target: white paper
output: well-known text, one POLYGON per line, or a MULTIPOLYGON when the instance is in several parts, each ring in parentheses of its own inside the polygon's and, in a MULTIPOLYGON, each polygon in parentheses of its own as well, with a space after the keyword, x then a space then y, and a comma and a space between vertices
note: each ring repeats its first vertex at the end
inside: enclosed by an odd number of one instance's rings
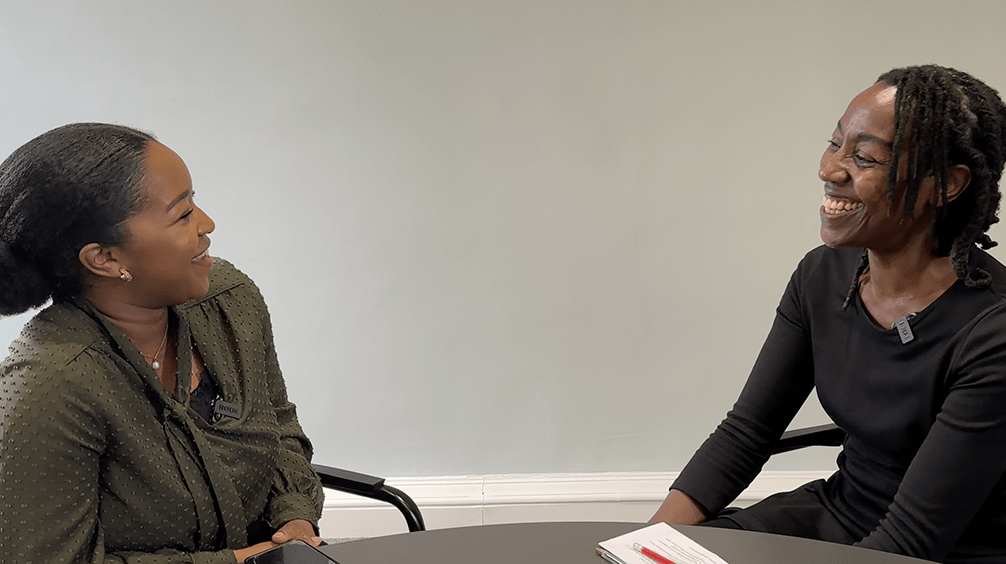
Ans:
POLYGON ((632 547, 637 544, 644 546, 677 564, 728 564, 715 554, 665 523, 658 523, 599 543, 600 547, 606 550, 624 564, 656 564, 654 561, 632 547))

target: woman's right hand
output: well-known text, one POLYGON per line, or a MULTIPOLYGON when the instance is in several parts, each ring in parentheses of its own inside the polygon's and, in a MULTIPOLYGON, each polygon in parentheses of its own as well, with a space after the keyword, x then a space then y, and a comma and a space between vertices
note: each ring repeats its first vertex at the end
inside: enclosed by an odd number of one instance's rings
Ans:
POLYGON ((236 560, 239 564, 243 564, 247 558, 279 545, 272 542, 267 541, 265 542, 259 543, 243 549, 235 550, 234 553, 236 560))
POLYGON ((681 490, 671 489, 657 512, 650 518, 649 523, 665 522, 669 524, 688 525, 694 525, 705 521, 706 517, 699 504, 681 490))

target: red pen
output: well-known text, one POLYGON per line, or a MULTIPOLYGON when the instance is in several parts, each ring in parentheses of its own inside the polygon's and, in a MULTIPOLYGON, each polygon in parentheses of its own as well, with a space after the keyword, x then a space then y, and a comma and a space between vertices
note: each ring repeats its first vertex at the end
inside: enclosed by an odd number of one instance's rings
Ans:
POLYGON ((638 547, 637 550, 650 559, 661 564, 674 564, 674 562, 667 558, 646 547, 636 544, 634 548, 638 547))

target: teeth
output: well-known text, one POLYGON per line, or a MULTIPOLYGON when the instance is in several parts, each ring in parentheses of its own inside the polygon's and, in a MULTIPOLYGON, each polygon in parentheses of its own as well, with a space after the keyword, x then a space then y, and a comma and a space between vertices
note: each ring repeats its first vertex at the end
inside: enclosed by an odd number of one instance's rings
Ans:
POLYGON ((830 214, 837 214, 858 209, 862 207, 863 203, 835 199, 825 195, 823 199, 822 205, 825 211, 830 214))

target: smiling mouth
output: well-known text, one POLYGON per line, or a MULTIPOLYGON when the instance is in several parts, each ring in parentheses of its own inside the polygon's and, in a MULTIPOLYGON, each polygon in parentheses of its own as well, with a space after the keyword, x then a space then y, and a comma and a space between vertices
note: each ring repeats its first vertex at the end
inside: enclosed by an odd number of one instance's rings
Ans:
POLYGON ((207 249, 192 259, 192 262, 196 262, 201 260, 205 258, 208 254, 209 248, 208 246, 207 249))
POLYGON ((852 211, 857 210, 863 207, 863 204, 859 202, 853 202, 849 200, 837 199, 826 195, 823 197, 822 208, 826 214, 833 215, 837 215, 852 211))

